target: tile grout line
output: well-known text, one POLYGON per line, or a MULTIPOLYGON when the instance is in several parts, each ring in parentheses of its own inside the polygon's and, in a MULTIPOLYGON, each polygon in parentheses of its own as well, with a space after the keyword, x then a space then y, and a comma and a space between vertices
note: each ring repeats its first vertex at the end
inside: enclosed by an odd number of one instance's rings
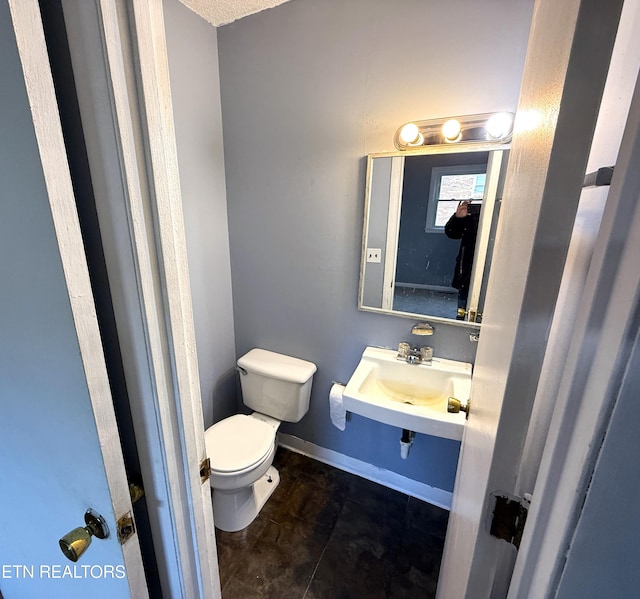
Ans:
POLYGON ((344 500, 335 521, 332 526, 331 532, 328 537, 309 580, 309 582, 301 599, 305 599, 309 592, 312 583, 314 579, 322 559, 325 553, 333 535, 335 531, 336 525, 339 520, 341 515, 344 510, 345 506, 349 500, 348 497, 345 496, 344 500))
POLYGON ((319 558, 311 575, 309 582, 301 599, 305 599, 306 598, 319 566, 322 559, 329 543, 330 535, 329 538, 325 544, 319 558))

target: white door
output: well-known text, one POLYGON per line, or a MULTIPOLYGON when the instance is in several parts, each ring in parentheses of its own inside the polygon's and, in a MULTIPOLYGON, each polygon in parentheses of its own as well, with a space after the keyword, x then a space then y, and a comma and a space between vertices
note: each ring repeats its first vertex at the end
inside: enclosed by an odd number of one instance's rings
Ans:
MULTIPOLYGON (((632 415, 637 404, 638 370, 638 312, 640 277, 638 258, 640 251, 640 176, 637 166, 640 160, 640 49, 636 43, 640 25, 640 1, 626 0, 618 38, 626 38, 622 65, 612 65, 610 76, 619 80, 614 103, 604 101, 609 117, 618 114, 617 122, 610 120, 604 141, 618 141, 611 161, 615 168, 582 295, 577 305, 572 337, 566 351, 566 366, 560 382, 532 503, 509 592, 509 597, 627 597, 636 596, 639 582, 637 569, 632 566, 640 522, 635 515, 634 499, 637 486, 637 421, 632 415), (629 111, 621 143, 617 131, 629 111)), ((603 154, 607 143, 598 143, 592 154, 603 154)), ((585 193, 593 194, 598 189, 588 189, 585 193)))
MULTIPOLYGON (((503 202, 471 392, 471 411, 463 442, 437 596, 444 598, 506 597, 516 553, 515 547, 488 534, 492 493, 516 494, 519 471, 525 455, 528 429, 544 363, 546 349, 586 167, 588 155, 621 10, 622 2, 590 3, 576 0, 560 3, 550 0, 538 0, 535 6, 503 202)), ((565 364, 547 365, 546 376, 554 376, 565 364)), ((538 463, 526 463, 535 473, 538 463)))
POLYGON ((47 56, 36 3, 1 0, 0 5, 0 167, 0 499, 0 591, 5 599, 54 597, 148 597, 137 536, 133 535, 122 546, 118 540, 116 520, 132 510, 90 285, 51 78, 46 66, 47 56), (73 529, 85 526, 84 514, 90 508, 105 518, 109 533, 107 539, 94 538, 85 553, 74 563, 63 556, 58 540, 73 529))

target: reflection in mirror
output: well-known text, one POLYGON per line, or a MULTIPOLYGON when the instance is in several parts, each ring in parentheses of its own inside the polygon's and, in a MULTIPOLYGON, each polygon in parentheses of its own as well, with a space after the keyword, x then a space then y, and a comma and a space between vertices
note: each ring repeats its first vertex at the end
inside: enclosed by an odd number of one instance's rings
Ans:
POLYGON ((490 264, 507 156, 506 146, 467 146, 463 148, 457 146, 454 151, 448 148, 434 148, 414 153, 392 153, 369 155, 368 161, 359 308, 411 317, 419 316, 478 324, 481 320, 487 276, 490 264))

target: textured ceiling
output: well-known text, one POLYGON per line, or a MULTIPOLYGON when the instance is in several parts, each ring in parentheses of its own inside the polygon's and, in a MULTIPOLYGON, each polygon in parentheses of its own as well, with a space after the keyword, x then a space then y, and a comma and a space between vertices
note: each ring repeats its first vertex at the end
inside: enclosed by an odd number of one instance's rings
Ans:
POLYGON ((230 23, 241 18, 264 10, 281 4, 289 0, 179 0, 193 11, 216 27, 230 23))

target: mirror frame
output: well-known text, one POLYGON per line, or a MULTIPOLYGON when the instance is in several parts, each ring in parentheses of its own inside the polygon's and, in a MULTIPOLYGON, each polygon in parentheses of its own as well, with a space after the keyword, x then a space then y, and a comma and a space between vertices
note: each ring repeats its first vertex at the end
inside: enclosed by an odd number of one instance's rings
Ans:
MULTIPOLYGON (((504 174, 504 160, 510 149, 510 144, 490 143, 466 143, 423 147, 417 150, 374 153, 366 156, 367 160, 360 274, 358 296, 358 310, 414 319, 427 319, 431 321, 478 329, 482 322, 475 322, 482 285, 488 246, 494 203, 502 198, 498 197, 499 187, 503 181, 500 174, 504 174), (375 158, 405 157, 442 154, 472 153, 470 152, 489 152, 489 160, 487 164, 487 183, 483 197, 483 205, 478 233, 469 298, 470 305, 464 320, 401 311, 363 305, 367 259, 369 219, 371 204, 373 162, 375 158), (490 205, 490 209, 484 208, 490 205)), ((384 268, 386 278, 391 265, 388 261, 384 268)), ((396 211, 398 224, 400 219, 400 205, 396 211)), ((388 247, 384 251, 385 258, 389 257, 388 247)), ((392 270, 395 276, 395 263, 392 270)))

